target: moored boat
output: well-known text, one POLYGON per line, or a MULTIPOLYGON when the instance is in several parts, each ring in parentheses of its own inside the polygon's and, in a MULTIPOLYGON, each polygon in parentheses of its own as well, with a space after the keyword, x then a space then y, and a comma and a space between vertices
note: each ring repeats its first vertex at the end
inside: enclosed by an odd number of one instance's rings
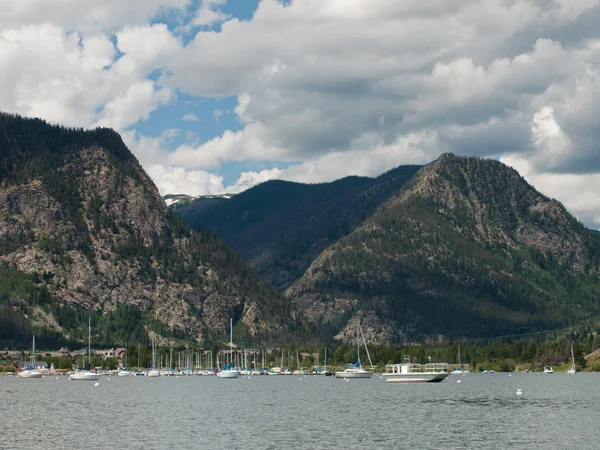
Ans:
POLYGON ((35 336, 33 336, 32 362, 31 366, 24 369, 18 372, 17 376, 20 378, 42 378, 42 373, 36 370, 35 361, 35 336))
POLYGON ((552 374, 553 372, 553 368, 550 366, 545 366, 544 369, 544 373, 547 374, 552 374))
POLYGON ((440 382, 446 379, 449 375, 447 363, 429 363, 425 365, 410 363, 410 357, 406 356, 403 364, 390 364, 386 365, 386 372, 382 374, 384 378, 388 382, 398 383, 407 382, 440 382))
POLYGON ((233 347, 232 336, 233 330, 232 319, 230 319, 230 354, 229 352, 230 358, 230 363, 226 366, 221 369, 216 375, 218 378, 225 379, 239 378, 240 372, 238 369, 233 367, 233 358, 232 351, 233 347))
MULTIPOLYGON (((360 357, 360 337, 359 330, 361 334, 362 332, 359 322, 357 320, 357 355, 358 361, 352 364, 344 364, 344 366, 349 366, 348 368, 342 371, 335 371, 335 378, 371 378, 374 372, 372 371, 364 370, 362 367, 360 357)), ((362 339, 370 362, 370 357, 363 334, 362 339)), ((372 361, 371 364, 372 367, 372 361)))
MULTIPOLYGON (((96 372, 90 371, 89 367, 85 367, 85 363, 83 368, 78 370, 74 373, 68 377, 72 380, 85 380, 90 381, 99 380, 100 375, 96 372)), ((91 318, 89 318, 88 321, 89 322, 88 327, 88 364, 91 364, 91 318)), ((84 358, 84 364, 85 362, 85 356, 84 358)))

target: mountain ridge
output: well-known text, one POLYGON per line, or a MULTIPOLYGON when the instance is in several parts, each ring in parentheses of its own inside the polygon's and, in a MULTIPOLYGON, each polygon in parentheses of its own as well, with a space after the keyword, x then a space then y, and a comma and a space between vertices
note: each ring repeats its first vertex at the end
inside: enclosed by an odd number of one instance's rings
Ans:
POLYGON ((24 285, 32 281, 31 288, 18 289, 7 287, 0 297, 5 307, 0 322, 21 334, 32 327, 56 335, 57 339, 80 339, 83 333, 81 311, 92 312, 96 327, 106 342, 124 341, 132 331, 140 343, 148 330, 171 342, 175 339, 202 342, 227 334, 229 316, 238 324, 238 332, 247 339, 267 339, 281 333, 290 321, 287 300, 256 276, 241 258, 229 249, 213 234, 191 230, 167 208, 154 184, 116 133, 105 128, 87 131, 50 125, 41 120, 3 114, 0 118, 0 181, 0 260, 5 270, 17 270, 24 285), (44 300, 34 304, 25 300, 27 289, 42 290, 44 300), (107 318, 115 316, 112 320, 132 321, 130 330, 115 327, 107 318), (115 311, 122 311, 119 317, 112 315, 115 311))

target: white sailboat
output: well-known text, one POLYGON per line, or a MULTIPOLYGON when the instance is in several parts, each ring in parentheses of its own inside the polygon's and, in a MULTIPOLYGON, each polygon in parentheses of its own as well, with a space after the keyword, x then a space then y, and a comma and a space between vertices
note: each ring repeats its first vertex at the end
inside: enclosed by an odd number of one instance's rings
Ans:
POLYGON ((147 376, 150 377, 158 377, 160 376, 160 372, 156 367, 156 358, 155 354, 156 346, 156 337, 157 336, 153 335, 152 340, 152 368, 148 371, 147 376))
POLYGON ((232 319, 230 319, 230 360, 229 364, 227 366, 223 367, 221 371, 217 373, 217 377, 222 379, 237 378, 240 376, 240 371, 236 368, 233 367, 233 356, 232 351, 233 347, 232 338, 232 332, 233 328, 232 323, 232 319))
POLYGON ((35 336, 33 336, 32 362, 30 367, 18 372, 18 377, 21 378, 42 378, 42 373, 36 370, 35 361, 35 336))
MULTIPOLYGON (((86 380, 90 381, 99 380, 100 375, 98 373, 92 372, 88 369, 84 368, 77 371, 73 374, 71 374, 69 378, 72 380, 86 380)), ((88 364, 92 365, 91 364, 91 318, 89 318, 88 333, 88 364)))
POLYGON ((454 374, 461 375, 459 374, 464 374, 465 372, 462 367, 461 356, 460 350, 460 346, 458 346, 458 353, 459 367, 455 368, 454 369, 451 373, 454 374))
POLYGON ((573 345, 571 341, 571 348, 572 364, 570 368, 568 369, 567 373, 570 374, 575 374, 576 372, 576 367, 574 358, 573 345))
MULTIPOLYGON (((357 321, 357 362, 352 364, 344 364, 349 367, 342 371, 335 371, 335 378, 371 378, 374 372, 365 370, 362 367, 360 359, 360 337, 359 333, 360 327, 358 320, 357 321)), ((364 337, 363 335, 362 338, 372 367, 372 365, 364 337)))
POLYGON ((132 375, 131 371, 130 371, 127 369, 128 365, 128 354, 127 356, 128 350, 127 351, 127 346, 126 344, 125 355, 125 367, 117 372, 119 377, 130 376, 132 375))

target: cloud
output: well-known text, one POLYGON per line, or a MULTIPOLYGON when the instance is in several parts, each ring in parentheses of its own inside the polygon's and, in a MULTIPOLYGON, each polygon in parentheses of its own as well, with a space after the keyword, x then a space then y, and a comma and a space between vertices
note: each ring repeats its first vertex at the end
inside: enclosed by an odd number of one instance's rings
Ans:
POLYGON ((182 118, 183 121, 197 121, 199 120, 197 116, 196 115, 192 113, 185 114, 182 118))
POLYGON ((24 26, 50 24, 69 30, 77 30, 81 32, 113 32, 127 25, 133 26, 147 24, 150 19, 167 15, 186 8, 191 4, 191 0, 129 0, 125 1, 119 0, 57 0, 53 1, 45 0, 19 0, 2 2, 2 13, 0 17, 0 28, 18 28, 24 26))
POLYGON ((219 122, 220 119, 224 114, 223 110, 219 109, 215 109, 212 113, 212 115, 215 121, 219 122))
POLYGON ((152 165, 146 169, 148 173, 152 178, 162 195, 177 193, 182 194, 187 194, 193 196, 224 193, 223 181, 223 177, 204 171, 187 171, 181 167, 175 167, 160 165, 152 165))
POLYGON ((219 7, 226 4, 227 0, 201 0, 200 6, 197 11, 192 21, 193 25, 205 26, 209 27, 227 20, 230 16, 222 12, 222 11, 219 7))

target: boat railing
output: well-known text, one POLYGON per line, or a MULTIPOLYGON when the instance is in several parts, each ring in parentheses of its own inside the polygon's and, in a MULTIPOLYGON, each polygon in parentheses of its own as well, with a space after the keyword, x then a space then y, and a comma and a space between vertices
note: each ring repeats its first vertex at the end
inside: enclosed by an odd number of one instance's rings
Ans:
POLYGON ((386 365, 386 373, 431 373, 448 372, 448 363, 436 363, 420 364, 412 363, 410 364, 390 364, 386 365))

